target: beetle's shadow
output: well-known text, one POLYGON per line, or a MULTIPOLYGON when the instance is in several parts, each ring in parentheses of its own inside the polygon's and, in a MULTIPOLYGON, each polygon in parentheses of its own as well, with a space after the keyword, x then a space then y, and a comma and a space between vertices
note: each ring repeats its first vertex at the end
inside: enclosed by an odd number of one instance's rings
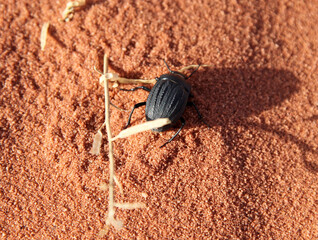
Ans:
MULTIPOLYGON (((318 165, 307 159, 308 153, 317 154, 314 147, 307 144, 296 136, 278 129, 277 127, 266 124, 264 122, 257 124, 249 122, 248 118, 251 116, 258 116, 263 112, 272 108, 278 106, 288 99, 300 89, 300 81, 293 73, 287 70, 263 68, 259 69, 241 68, 223 68, 219 69, 206 69, 199 71, 189 80, 192 86, 192 91, 195 97, 194 100, 201 109, 205 110, 204 116, 211 126, 222 126, 222 137, 228 148, 228 151, 234 153, 239 168, 243 169, 245 165, 245 156, 237 157, 241 154, 238 150, 240 136, 238 128, 244 126, 268 132, 278 136, 286 142, 291 141, 297 145, 303 154, 303 163, 307 170, 314 173, 318 173, 318 165)), ((246 152, 243 148, 241 152, 246 152)))
MULTIPOLYGON (((280 138, 284 142, 297 146, 300 151, 303 165, 311 174, 318 174, 318 166, 313 159, 318 153, 315 148, 297 136, 282 130, 281 123, 267 123, 262 116, 263 112, 279 106, 296 94, 300 88, 300 81, 291 71, 265 68, 259 69, 239 68, 203 69, 197 73, 189 80, 191 84, 195 101, 210 125, 219 127, 224 144, 225 150, 220 160, 223 169, 222 174, 226 180, 226 189, 231 212, 236 213, 231 215, 233 221, 239 226, 236 234, 244 236, 245 232, 257 230, 247 227, 256 219, 260 224, 260 228, 266 226, 266 217, 261 209, 260 204, 264 200, 266 205, 272 195, 276 196, 275 188, 267 187, 277 182, 272 171, 267 171, 269 162, 259 158, 253 142, 270 141, 267 139, 257 139, 258 134, 267 133, 276 138, 280 138), (251 136, 250 141, 246 142, 246 136, 251 136), (264 193, 268 194, 268 198, 263 198, 264 193), (253 116, 259 117, 256 122, 253 116), (255 133, 256 137, 250 134, 255 133)), ((273 142, 264 142, 263 146, 273 145, 273 142)), ((294 163, 284 162, 283 166, 294 165, 294 163)), ((313 121, 317 118, 314 116, 306 121, 313 121)), ((260 234, 259 229, 254 235, 260 234)), ((268 152, 264 154, 273 155, 268 152)))
POLYGON ((252 115, 258 115, 263 112, 281 104, 284 101, 290 98, 299 88, 299 81, 294 74, 286 70, 278 70, 265 68, 256 70, 240 68, 223 68, 221 69, 208 69, 199 71, 189 80, 192 86, 192 91, 195 97, 194 100, 198 98, 205 99, 201 101, 200 105, 204 104, 209 113, 208 120, 210 125, 226 126, 227 124, 243 120, 252 115))

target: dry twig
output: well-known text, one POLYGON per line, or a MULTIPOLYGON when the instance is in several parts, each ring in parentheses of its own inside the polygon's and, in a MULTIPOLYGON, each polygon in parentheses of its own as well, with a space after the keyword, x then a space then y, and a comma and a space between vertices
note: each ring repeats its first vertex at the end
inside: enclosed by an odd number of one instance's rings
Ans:
POLYGON ((65 9, 62 14, 62 19, 59 20, 67 22, 69 21, 73 18, 75 9, 79 8, 85 5, 86 4, 86 0, 75 0, 77 1, 68 2, 65 9))
POLYGON ((41 50, 44 51, 44 50, 46 43, 48 32, 50 23, 48 22, 47 22, 43 24, 41 31, 40 42, 41 46, 41 50))
MULTIPOLYGON (((115 207, 126 209, 133 209, 145 207, 144 203, 115 203, 114 198, 114 181, 118 185, 121 193, 123 193, 123 189, 122 186, 116 177, 114 171, 114 165, 113 146, 111 130, 110 125, 110 113, 109 109, 110 105, 109 96, 109 88, 108 77, 112 77, 108 73, 108 59, 106 53, 104 56, 104 66, 102 75, 100 78, 100 82, 104 83, 105 105, 105 122, 98 131, 94 138, 93 149, 92 147, 91 153, 98 155, 100 150, 102 136, 101 131, 102 127, 106 126, 107 135, 108 139, 109 151, 109 185, 108 183, 109 191, 108 214, 108 216, 106 221, 106 225, 113 225, 116 229, 120 229, 123 227, 123 223, 119 220, 115 219, 115 207)), ((100 231, 100 235, 103 235, 107 230, 106 228, 100 231)), ((102 189, 106 188, 104 183, 101 187, 102 189)))
POLYGON ((187 70, 192 68, 196 68, 200 66, 201 67, 212 67, 212 65, 189 65, 187 66, 182 68, 177 72, 181 72, 181 73, 187 70))
POLYGON ((113 141, 119 138, 125 138, 132 135, 145 131, 162 127, 171 123, 171 121, 167 118, 160 118, 152 121, 148 121, 144 123, 138 125, 125 129, 119 133, 116 137, 112 138, 112 142, 113 141))
MULTIPOLYGON (((134 84, 141 83, 148 84, 152 84, 156 82, 156 79, 148 79, 150 80, 144 79, 130 79, 119 77, 118 74, 112 73, 106 73, 105 78, 109 80, 110 81, 114 82, 113 88, 118 86, 118 83, 127 84, 134 84)), ((103 85, 104 85, 104 78, 101 77, 99 81, 100 84, 103 85)), ((98 71, 94 65, 94 70, 102 74, 99 70, 98 71)))

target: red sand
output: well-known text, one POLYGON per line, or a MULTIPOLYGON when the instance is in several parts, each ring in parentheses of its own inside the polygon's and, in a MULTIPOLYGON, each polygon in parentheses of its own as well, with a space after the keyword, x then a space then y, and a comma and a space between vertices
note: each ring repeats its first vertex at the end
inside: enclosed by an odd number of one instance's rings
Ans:
MULTIPOLYGON (((193 107, 185 111, 186 127, 174 141, 161 149, 157 148, 173 135, 175 129, 161 134, 146 132, 115 142, 116 173, 124 188, 124 196, 116 195, 118 201, 141 201, 147 205, 147 209, 131 210, 117 210, 116 217, 124 221, 125 227, 120 232, 110 228, 104 239, 318 239, 318 148, 318 80, 318 2, 289 0, 269 4, 264 1, 198 1, 164 1, 160 4, 143 1, 89 1, 85 7, 75 13, 72 21, 65 23, 58 21, 67 2, 43 1, 39 3, 23 0, 0 3, 0 147, 0 239, 96 239, 99 231, 103 228, 107 214, 108 192, 99 189, 100 184, 108 181, 108 147, 105 135, 101 155, 96 158, 89 153, 94 135, 104 120, 103 89, 98 83, 99 74, 93 71, 94 64, 101 69, 103 53, 110 55, 110 69, 123 77, 150 79, 167 72, 163 59, 175 70, 190 64, 213 64, 212 68, 199 70, 189 81, 192 85, 195 102, 210 125, 210 129, 200 122, 193 107), (50 33, 44 53, 40 49, 40 33, 43 22, 51 22, 50 33)), ((134 104, 146 99, 147 93, 143 91, 128 93, 113 88, 110 93, 113 104, 130 110, 134 104)), ((122 129, 128 119, 128 113, 112 108, 111 119, 114 136, 122 129)), ((144 109, 140 108, 134 114, 132 125, 145 121, 144 109)))

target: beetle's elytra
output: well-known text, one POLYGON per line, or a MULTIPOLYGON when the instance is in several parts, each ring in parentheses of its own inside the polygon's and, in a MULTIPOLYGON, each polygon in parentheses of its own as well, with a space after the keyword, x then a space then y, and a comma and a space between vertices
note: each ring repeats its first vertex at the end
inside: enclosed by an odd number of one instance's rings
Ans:
MULTIPOLYGON (((190 95, 191 87, 186 81, 199 67, 192 72, 188 77, 179 72, 175 71, 171 71, 169 67, 165 61, 165 63, 169 71, 169 73, 161 75, 159 78, 156 78, 156 83, 151 90, 148 88, 143 86, 134 88, 129 90, 121 89, 127 91, 134 91, 138 89, 142 89, 150 92, 146 102, 142 102, 135 105, 132 110, 129 117, 127 125, 125 127, 129 126, 131 119, 133 113, 136 108, 146 105, 146 109, 145 112, 147 121, 154 120, 160 118, 169 118, 172 123, 163 127, 151 130, 158 132, 161 132, 166 130, 179 120, 181 121, 181 126, 177 132, 163 145, 160 148, 164 146, 168 143, 172 141, 179 133, 185 124, 185 120, 182 116, 184 112, 187 105, 191 105, 194 106, 201 120, 202 116, 196 106, 193 102, 188 101, 190 95)), ((207 126, 209 125, 203 121, 207 126)))

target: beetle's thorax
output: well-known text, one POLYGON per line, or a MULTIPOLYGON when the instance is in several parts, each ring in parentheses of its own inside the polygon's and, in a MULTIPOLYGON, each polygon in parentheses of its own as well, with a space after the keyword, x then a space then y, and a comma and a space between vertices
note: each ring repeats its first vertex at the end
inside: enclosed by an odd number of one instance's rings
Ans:
POLYGON ((169 73, 161 75, 158 81, 169 81, 178 85, 183 86, 185 90, 189 93, 190 93, 191 87, 192 86, 188 83, 187 83, 184 75, 178 72, 174 72, 176 73, 169 73))

